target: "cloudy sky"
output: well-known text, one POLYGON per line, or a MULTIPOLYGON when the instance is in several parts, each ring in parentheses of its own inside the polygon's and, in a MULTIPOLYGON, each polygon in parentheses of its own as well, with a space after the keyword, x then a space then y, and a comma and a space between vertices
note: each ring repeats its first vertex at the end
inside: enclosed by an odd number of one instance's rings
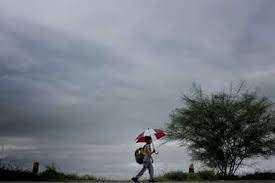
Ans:
MULTIPOLYGON (((4 146, 5 150, 2 156, 31 168, 32 160, 40 160, 42 167, 52 162, 63 170, 92 173, 99 176, 118 177, 130 177, 136 173, 140 167, 134 162, 133 151, 137 146, 133 139, 147 127, 162 128, 169 119, 169 113, 176 107, 180 106, 180 93, 188 93, 193 82, 200 83, 206 91, 216 91, 228 86, 232 82, 247 80, 251 86, 259 87, 262 93, 275 100, 275 36, 275 2, 271 0, 223 1, 219 0, 173 1, 150 1, 102 0, 98 1, 84 0, 52 0, 44 1, 30 0, 20 1, 0 0, 0 117, 0 145, 4 146)), ((156 159, 156 172, 178 169, 186 170, 191 158, 183 148, 178 148, 174 142, 160 147, 161 152, 156 159)), ((261 164, 257 168, 274 169, 275 159, 261 164)))

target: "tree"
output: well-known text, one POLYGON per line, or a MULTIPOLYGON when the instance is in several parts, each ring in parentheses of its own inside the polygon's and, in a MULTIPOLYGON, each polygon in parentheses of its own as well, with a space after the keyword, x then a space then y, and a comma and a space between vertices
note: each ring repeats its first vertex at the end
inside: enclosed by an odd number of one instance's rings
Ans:
POLYGON ((232 83, 229 91, 222 91, 210 94, 206 94, 198 85, 193 85, 192 95, 182 95, 183 107, 175 109, 170 116, 170 121, 167 125, 167 134, 168 140, 178 140, 189 148, 192 158, 202 162, 208 167, 216 169, 221 175, 226 176, 234 175, 240 166, 243 165, 244 160, 257 157, 263 157, 267 158, 274 154, 275 150, 275 117, 273 108, 273 104, 266 96, 259 96, 257 91, 251 91, 243 81, 239 86, 234 89, 232 83))

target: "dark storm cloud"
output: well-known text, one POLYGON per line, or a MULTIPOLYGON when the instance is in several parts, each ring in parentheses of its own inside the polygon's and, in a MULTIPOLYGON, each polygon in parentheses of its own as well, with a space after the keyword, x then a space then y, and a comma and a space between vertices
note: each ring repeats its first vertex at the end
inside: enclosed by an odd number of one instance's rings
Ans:
MULTIPOLYGON (((0 65, 1 105, 0 107, 5 115, 1 115, 1 136, 45 136, 50 139, 52 136, 69 133, 67 130, 74 131, 78 128, 82 130, 88 125, 91 134, 96 133, 97 123, 107 120, 100 108, 101 102, 106 99, 104 95, 109 93, 104 91, 112 87, 119 86, 127 88, 129 85, 121 80, 117 80, 114 74, 123 75, 131 70, 131 65, 126 63, 118 56, 96 42, 92 43, 83 40, 81 41, 67 35, 49 30, 41 26, 23 22, 16 20, 5 20, 1 19, 0 35, 4 42, 0 57, 1 61, 0 65)), ((113 114, 110 110, 109 114, 113 114)))
MULTIPOLYGON (((144 2, 114 1, 76 1, 72 0, 39 2, 35 0, 11 2, 3 0, 0 4, 0 107, 2 114, 0 118, 0 143, 10 147, 10 157, 27 163, 32 159, 39 159, 44 162, 56 161, 66 169, 80 170, 82 166, 101 175, 117 175, 134 167, 131 154, 135 136, 147 127, 163 127, 171 110, 180 105, 180 92, 188 92, 192 82, 199 82, 207 91, 215 91, 228 86, 232 81, 247 80, 251 85, 260 87, 262 93, 274 99, 275 95, 274 32, 275 5, 274 1, 148 1, 144 2), (128 152, 129 156, 119 156, 123 151, 128 152), (113 150, 118 153, 112 157, 113 150), (90 150, 85 155, 85 148, 90 150), (31 154, 28 159, 26 154, 31 154)), ((176 159, 186 159, 186 155, 174 144, 166 150, 164 146, 163 161, 167 161, 173 169, 181 167, 175 160, 170 158, 171 152, 176 159)), ((181 165, 187 166, 187 161, 181 165)))

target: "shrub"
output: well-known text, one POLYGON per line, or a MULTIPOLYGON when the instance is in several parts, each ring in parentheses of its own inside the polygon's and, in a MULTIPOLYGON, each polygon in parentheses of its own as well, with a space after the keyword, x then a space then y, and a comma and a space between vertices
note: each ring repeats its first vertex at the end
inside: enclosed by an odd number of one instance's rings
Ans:
POLYGON ((180 171, 171 171, 173 172, 166 173, 158 178, 159 181, 199 181, 208 180, 213 181, 211 180, 216 180, 218 179, 216 175, 213 171, 201 171, 197 173, 188 173, 180 171))
POLYGON ((190 181, 200 181, 203 180, 199 177, 198 173, 189 173, 188 176, 187 180, 190 181))
POLYGON ((208 180, 212 181, 213 180, 217 180, 217 177, 214 171, 201 171, 196 174, 200 177, 200 179, 204 180, 208 180))
POLYGON ((95 176, 89 175, 80 176, 76 174, 66 174, 57 170, 53 164, 46 167, 45 171, 44 171, 37 175, 38 174, 34 174, 29 170, 24 170, 24 169, 9 165, 10 166, 1 166, 0 169, 0 180, 11 181, 9 180, 16 181, 83 181, 94 181, 98 180, 94 177, 95 176))
POLYGON ((51 180, 60 180, 65 178, 65 174, 61 172, 59 172, 53 164, 51 165, 46 166, 46 170, 39 174, 39 175, 42 179, 51 180))
POLYGON ((159 176, 158 180, 163 181, 171 180, 176 181, 186 181, 188 178, 188 173, 185 173, 181 171, 171 171, 173 172, 166 173, 160 177, 159 176))

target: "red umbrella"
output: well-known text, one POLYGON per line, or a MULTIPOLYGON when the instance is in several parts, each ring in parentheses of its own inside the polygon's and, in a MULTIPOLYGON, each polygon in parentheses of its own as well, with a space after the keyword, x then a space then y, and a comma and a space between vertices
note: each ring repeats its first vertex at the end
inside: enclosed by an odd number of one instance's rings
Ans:
POLYGON ((159 139, 166 135, 166 134, 163 130, 159 129, 149 129, 149 128, 143 132, 139 135, 138 136, 136 139, 137 144, 138 143, 141 142, 145 142, 145 136, 149 136, 152 137, 153 140, 155 136, 156 139, 159 139))

